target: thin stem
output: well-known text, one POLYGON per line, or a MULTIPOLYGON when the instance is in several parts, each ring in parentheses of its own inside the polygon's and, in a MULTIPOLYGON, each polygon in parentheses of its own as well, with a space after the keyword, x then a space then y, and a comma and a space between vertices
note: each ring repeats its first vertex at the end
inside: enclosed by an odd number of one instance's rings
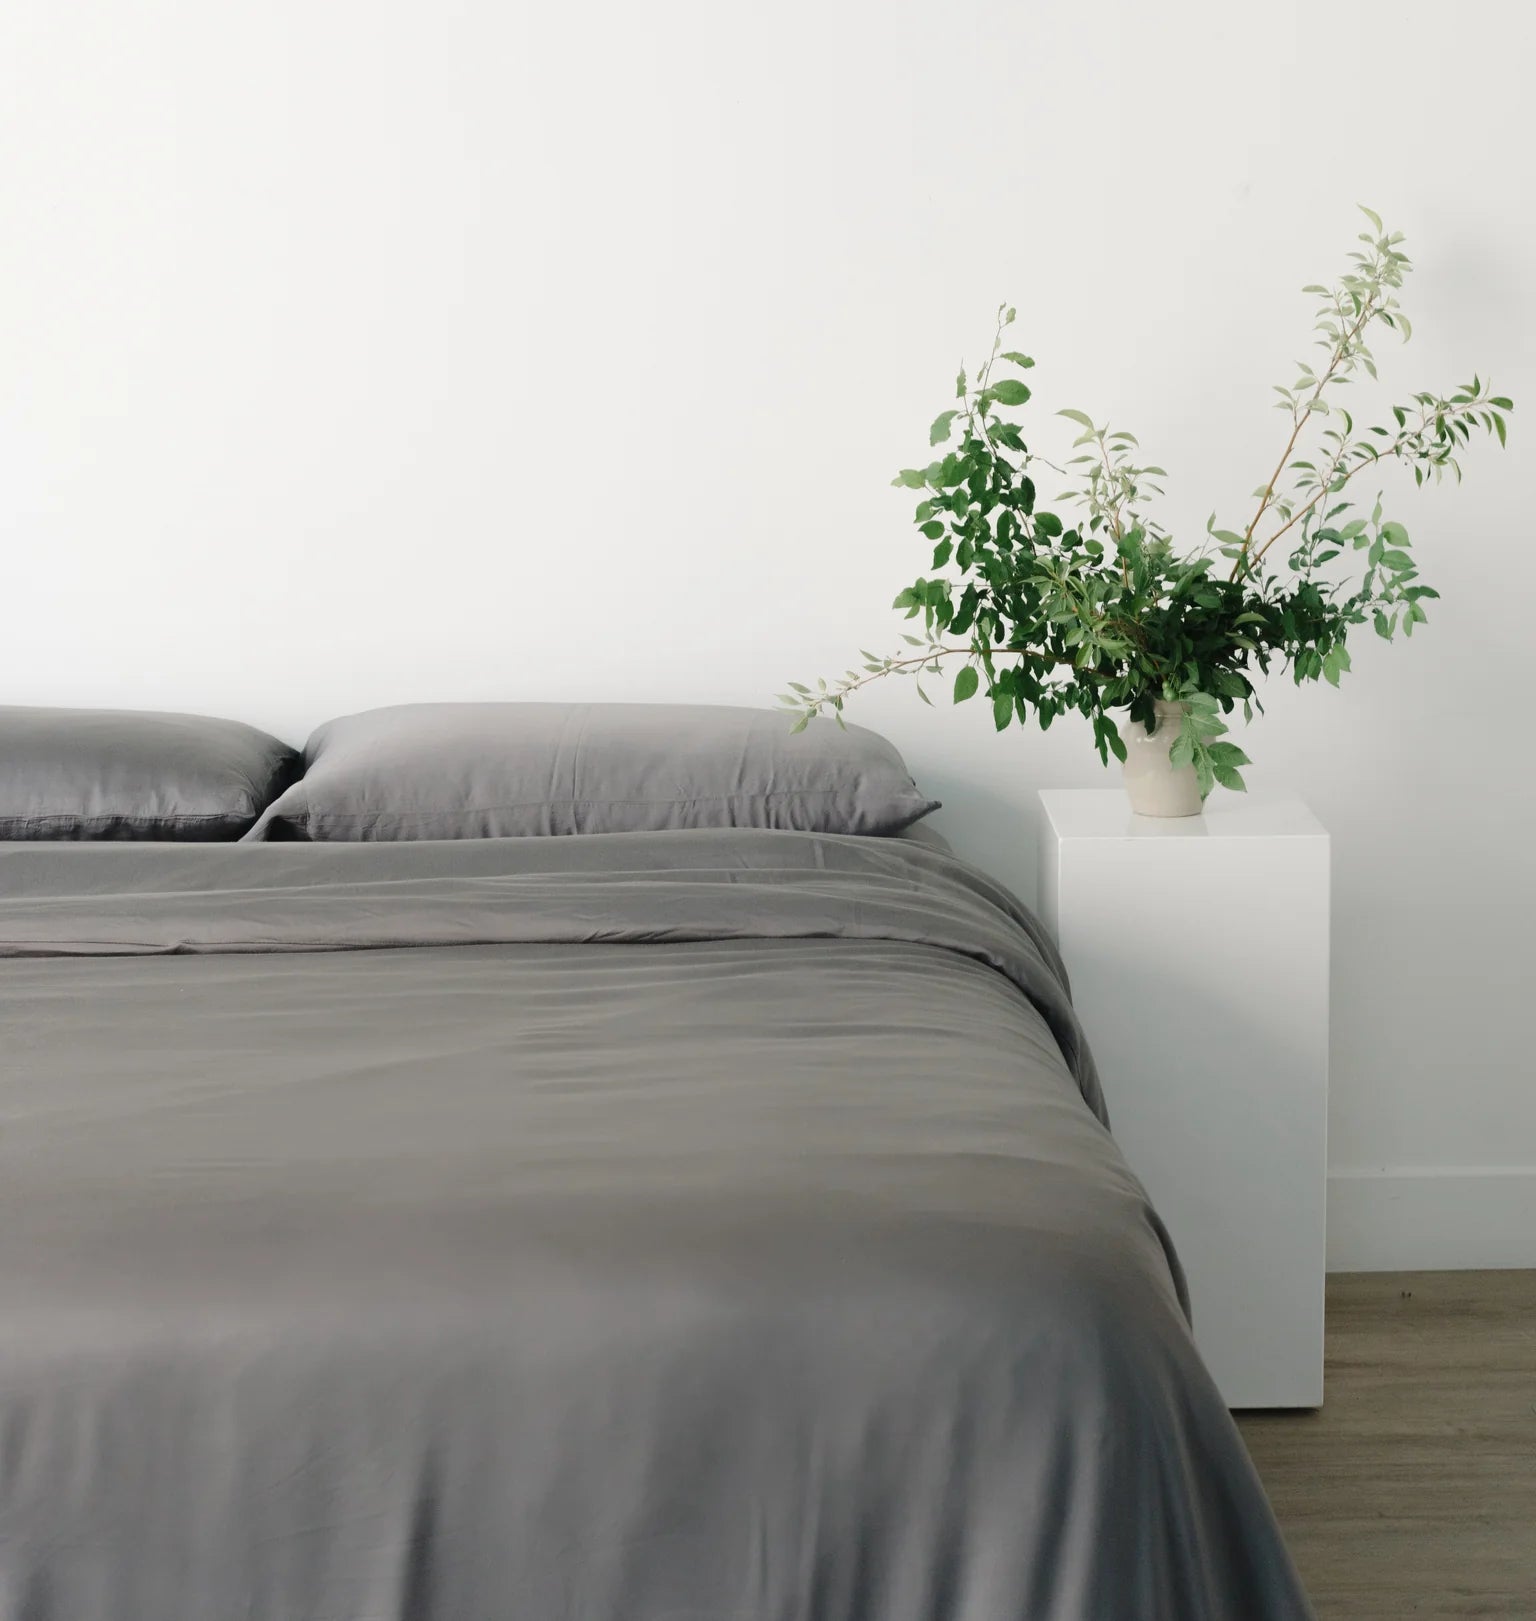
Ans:
MULTIPOLYGON (((834 698, 845 697, 891 674, 922 668, 939 659, 959 654, 981 657, 981 650, 972 644, 950 646, 933 646, 923 653, 889 661, 880 670, 870 672, 829 692, 807 694, 805 701, 810 710, 819 710, 834 698)), ((1050 662, 1058 666, 1072 667, 1079 675, 1092 677, 1093 673, 1078 666, 1073 658, 1052 654, 1050 662)), ((1028 649, 1015 647, 1000 647, 987 650, 990 654, 1024 654, 1028 649)))
POLYGON ((859 690, 863 687, 890 674, 926 665, 940 658, 960 653, 970 654, 974 649, 968 645, 944 647, 934 647, 922 654, 889 662, 881 670, 869 673, 840 689, 838 695, 846 695, 859 690))
POLYGON ((1275 537, 1251 561, 1248 556, 1255 530, 1275 498, 1277 485, 1297 444, 1303 427, 1312 414, 1311 407, 1321 396, 1324 389, 1332 380, 1347 353, 1369 319, 1379 312, 1377 301, 1381 290, 1379 285, 1367 300, 1354 326, 1339 338, 1326 370, 1319 378, 1312 394, 1301 410, 1294 414, 1293 429, 1275 470, 1268 482, 1258 508, 1244 533, 1242 552, 1235 561, 1230 578, 1234 581, 1240 577, 1245 565, 1251 568, 1275 537))
MULTIPOLYGON (((1099 435, 1098 442, 1107 482, 1112 489, 1118 489, 1114 469, 1110 460, 1103 431, 1099 435)), ((1116 496, 1114 503, 1108 514, 1112 532, 1118 542, 1123 536, 1123 525, 1120 514, 1123 493, 1116 496)))
POLYGON ((1403 449, 1409 438, 1423 434, 1428 425, 1428 410, 1421 407, 1421 423, 1412 432, 1400 431, 1385 454, 1366 460, 1359 461, 1344 473, 1340 482, 1335 483, 1337 469, 1343 457, 1343 450, 1335 460, 1328 476, 1322 481, 1316 494, 1267 540, 1251 559, 1250 568, 1256 567, 1276 541, 1321 504, 1326 497, 1341 492, 1348 482, 1366 466, 1373 466, 1390 456, 1401 461, 1403 449))

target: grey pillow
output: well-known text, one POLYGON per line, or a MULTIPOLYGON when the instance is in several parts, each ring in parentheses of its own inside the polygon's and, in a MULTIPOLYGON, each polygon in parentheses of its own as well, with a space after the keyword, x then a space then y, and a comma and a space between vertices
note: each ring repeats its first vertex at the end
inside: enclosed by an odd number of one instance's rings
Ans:
POLYGON ((295 778, 300 761, 296 751, 268 734, 240 722, 171 713, 0 706, 0 840, 162 840, 199 842, 236 840, 251 828, 266 805, 295 778))
POLYGON ((411 705, 376 710, 331 721, 317 730, 306 748, 306 775, 274 803, 249 837, 330 841, 435 839, 622 832, 734 826, 861 834, 893 834, 937 807, 918 791, 895 748, 878 734, 821 720, 794 736, 784 713, 750 708, 649 704, 484 703, 411 705))

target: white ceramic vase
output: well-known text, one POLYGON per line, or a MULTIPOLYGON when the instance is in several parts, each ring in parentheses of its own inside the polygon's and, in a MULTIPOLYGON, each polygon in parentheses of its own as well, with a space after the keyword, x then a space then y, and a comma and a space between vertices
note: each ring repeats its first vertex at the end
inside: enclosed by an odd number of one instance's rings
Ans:
POLYGON ((1154 700, 1157 728, 1149 734, 1142 723, 1126 719, 1117 727, 1128 752, 1123 767, 1123 779, 1132 809, 1138 815, 1166 818, 1200 815, 1203 808, 1196 772, 1192 764, 1175 767, 1170 760, 1170 749, 1178 736, 1187 705, 1179 701, 1154 700))

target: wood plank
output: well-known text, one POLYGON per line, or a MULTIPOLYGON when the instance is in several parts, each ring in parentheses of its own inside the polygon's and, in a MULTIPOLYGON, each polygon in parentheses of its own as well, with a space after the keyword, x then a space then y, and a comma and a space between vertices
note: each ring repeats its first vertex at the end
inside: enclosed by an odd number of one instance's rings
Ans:
POLYGON ((1322 1621, 1398 1621, 1412 1616, 1536 1618, 1536 1271, 1334 1275, 1328 1281, 1327 1404, 1317 1413, 1245 1413, 1238 1421, 1322 1621))

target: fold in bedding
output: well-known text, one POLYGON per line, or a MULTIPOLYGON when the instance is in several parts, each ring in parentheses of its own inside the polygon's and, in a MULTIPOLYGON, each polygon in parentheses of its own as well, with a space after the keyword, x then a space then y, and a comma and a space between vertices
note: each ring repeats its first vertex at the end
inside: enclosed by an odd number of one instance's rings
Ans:
POLYGON ((943 851, 909 841, 729 830, 414 844, 16 847, 0 857, 0 1621, 1028 1621, 1280 1621, 1309 1613, 1244 1449, 1193 1347, 1167 1237, 1106 1131, 1097 1080, 1050 943, 1007 893, 943 851))

